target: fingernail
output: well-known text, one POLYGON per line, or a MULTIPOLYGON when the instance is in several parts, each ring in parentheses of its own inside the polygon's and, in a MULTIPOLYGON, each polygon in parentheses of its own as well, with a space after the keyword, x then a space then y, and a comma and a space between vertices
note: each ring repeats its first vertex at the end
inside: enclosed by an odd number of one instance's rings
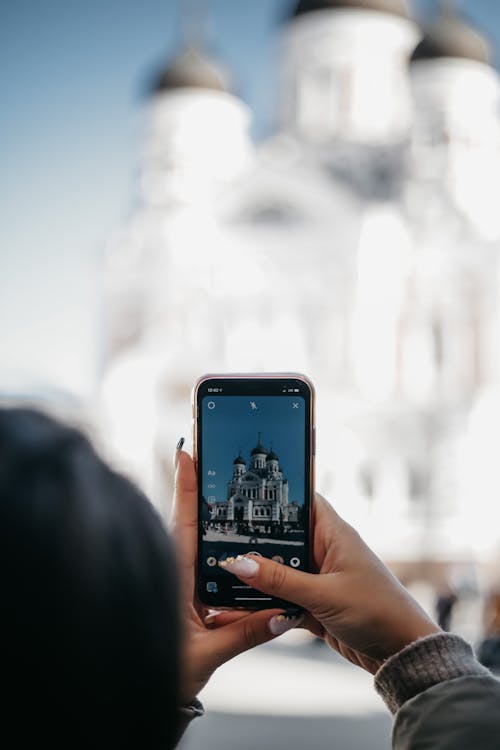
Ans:
POLYGON ((181 437, 178 442, 176 446, 176 450, 174 456, 174 468, 177 469, 179 452, 181 451, 185 441, 185 437, 181 437))
POLYGON ((229 571, 230 572, 242 577, 250 577, 256 574, 259 570, 259 566, 255 559, 256 558, 239 555, 236 558, 232 557, 228 557, 218 563, 220 567, 229 571))
POLYGON ((210 625, 214 623, 216 618, 219 614, 219 612, 213 612, 215 613, 210 613, 204 617, 204 622, 206 625, 210 625))
POLYGON ((286 612, 282 614, 273 616, 267 624, 272 635, 280 635, 298 626, 303 619, 304 615, 294 615, 286 613, 286 612))

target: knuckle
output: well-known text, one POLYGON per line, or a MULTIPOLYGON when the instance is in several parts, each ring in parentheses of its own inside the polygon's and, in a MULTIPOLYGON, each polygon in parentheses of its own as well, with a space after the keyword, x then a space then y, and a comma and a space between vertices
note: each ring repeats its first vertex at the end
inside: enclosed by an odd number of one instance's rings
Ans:
POLYGON ((287 574, 286 566, 277 563, 273 567, 270 574, 270 584, 273 591, 279 591, 283 586, 286 580, 287 574))
POLYGON ((248 649, 251 649, 260 644, 257 631, 253 622, 249 622, 245 621, 243 624, 243 631, 244 641, 248 649))

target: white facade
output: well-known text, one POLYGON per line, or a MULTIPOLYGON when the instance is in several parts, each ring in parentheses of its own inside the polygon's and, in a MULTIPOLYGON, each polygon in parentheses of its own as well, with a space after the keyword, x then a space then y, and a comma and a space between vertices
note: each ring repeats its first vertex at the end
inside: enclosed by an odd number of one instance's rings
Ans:
POLYGON ((406 137, 411 118, 411 102, 405 64, 420 35, 414 24, 393 15, 369 10, 337 9, 318 11, 300 16, 289 23, 284 35, 283 46, 284 66, 282 86, 282 121, 285 128, 304 140, 319 143, 335 139, 342 139, 359 143, 384 143, 406 137))
POLYGON ((259 437, 258 444, 252 452, 248 466, 246 460, 239 455, 235 460, 233 466, 233 475, 227 486, 227 497, 225 501, 213 502, 210 506, 210 523, 228 529, 240 529, 244 526, 250 532, 261 531, 270 533, 279 527, 284 532, 298 524, 298 505, 296 501, 289 502, 288 481, 284 476, 279 464, 279 457, 272 452, 268 452, 262 445, 259 437))
MULTIPOLYGON (((498 247, 500 224, 495 204, 500 176, 498 77, 491 67, 471 60, 439 59, 406 64, 420 34, 414 22, 378 11, 333 9, 302 15, 290 22, 282 38, 281 116, 279 129, 255 150, 247 134, 249 115, 242 103, 226 92, 192 88, 163 91, 151 102, 151 126, 144 154, 140 204, 128 227, 116 238, 109 260, 109 347, 103 382, 103 410, 115 453, 138 476, 163 510, 167 508, 172 476, 170 456, 179 436, 190 432, 189 390, 196 377, 207 371, 304 370, 316 384, 318 395, 317 485, 384 556, 394 560, 428 558, 466 560, 478 554, 482 544, 463 533, 468 496, 478 467, 483 392, 496 392, 498 381, 498 247)), ((489 542, 488 555, 500 540, 500 532, 489 542)), ((487 469, 498 484, 492 461, 487 469)))

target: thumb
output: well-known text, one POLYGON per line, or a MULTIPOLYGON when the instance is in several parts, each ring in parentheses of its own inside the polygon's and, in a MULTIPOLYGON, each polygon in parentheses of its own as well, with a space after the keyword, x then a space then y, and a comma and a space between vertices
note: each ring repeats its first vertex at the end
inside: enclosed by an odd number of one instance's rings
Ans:
POLYGON ((259 591, 290 602, 313 612, 324 600, 326 576, 311 574, 300 571, 283 564, 264 558, 249 555, 232 558, 227 558, 218 563, 221 568, 236 575, 240 579, 251 584, 251 586, 259 591))
MULTIPOLYGON (((218 663, 222 663, 245 651, 270 640, 297 626, 303 620, 303 615, 288 614, 282 610, 261 610, 244 616, 213 631, 212 653, 218 663)), ((220 613, 218 617, 223 618, 224 613, 220 613)))

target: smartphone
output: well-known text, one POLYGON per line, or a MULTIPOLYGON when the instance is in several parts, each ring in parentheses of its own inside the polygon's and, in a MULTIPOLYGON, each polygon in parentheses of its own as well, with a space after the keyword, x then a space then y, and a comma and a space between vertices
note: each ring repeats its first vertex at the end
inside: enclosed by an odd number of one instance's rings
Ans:
POLYGON ((303 571, 309 571, 311 515, 314 478, 315 429, 314 418, 314 387, 307 377, 298 373, 282 374, 263 374, 205 375, 198 380, 193 389, 194 441, 193 452, 197 466, 198 488, 198 535, 197 592, 200 602, 211 608, 261 609, 288 606, 287 602, 264 594, 243 583, 217 564, 226 557, 247 554, 266 557, 303 571))

